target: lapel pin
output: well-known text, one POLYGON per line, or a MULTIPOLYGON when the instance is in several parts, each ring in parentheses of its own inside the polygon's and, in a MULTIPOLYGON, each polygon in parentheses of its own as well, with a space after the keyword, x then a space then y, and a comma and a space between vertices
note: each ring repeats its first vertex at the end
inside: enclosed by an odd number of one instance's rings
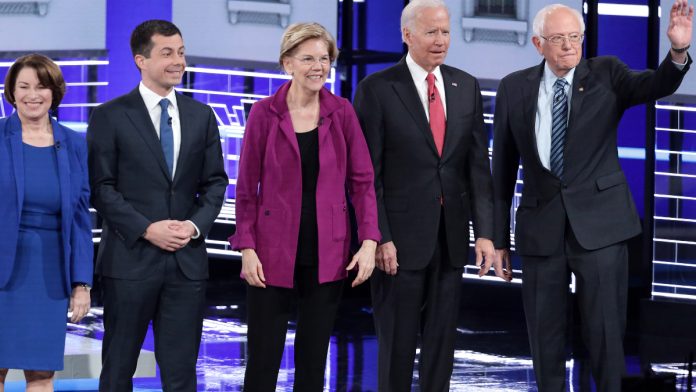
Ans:
POLYGON ((458 85, 457 83, 453 82, 450 84, 455 87, 459 86, 458 85))
POLYGON ((584 87, 580 86, 578 90, 579 92, 583 92, 584 91, 584 87))

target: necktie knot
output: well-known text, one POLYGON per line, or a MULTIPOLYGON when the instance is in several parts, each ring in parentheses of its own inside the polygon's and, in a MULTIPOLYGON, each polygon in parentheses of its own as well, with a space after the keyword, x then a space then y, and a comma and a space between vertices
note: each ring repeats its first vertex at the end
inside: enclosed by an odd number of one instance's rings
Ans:
POLYGON ((159 104, 164 114, 167 110, 169 106, 170 102, 167 98, 163 98, 159 103, 159 104))
POLYGON ((564 90, 565 88, 568 83, 564 78, 557 78, 554 84, 554 89, 557 90, 564 90))
POLYGON ((434 74, 429 72, 426 78, 426 79, 428 86, 429 89, 432 89, 433 85, 434 87, 435 81, 436 79, 434 74))

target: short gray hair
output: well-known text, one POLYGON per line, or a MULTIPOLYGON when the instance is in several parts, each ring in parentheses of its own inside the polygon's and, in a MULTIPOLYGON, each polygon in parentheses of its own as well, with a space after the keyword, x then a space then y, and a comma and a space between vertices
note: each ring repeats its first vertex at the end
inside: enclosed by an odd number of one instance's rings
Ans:
POLYGON ((414 20, 421 9, 426 8, 443 8, 446 10, 448 17, 451 15, 447 6, 443 0, 412 0, 403 8, 401 16, 401 24, 402 40, 405 42, 403 38, 403 30, 406 28, 412 29, 414 27, 412 25, 414 20))
POLYGON ((556 3, 548 5, 539 10, 535 17, 533 21, 533 32, 535 36, 540 37, 542 36, 546 19, 550 14, 559 9, 565 9, 571 12, 577 19, 581 30, 580 33, 584 35, 585 29, 585 25, 584 20, 580 12, 573 8, 567 6, 563 4, 556 3))

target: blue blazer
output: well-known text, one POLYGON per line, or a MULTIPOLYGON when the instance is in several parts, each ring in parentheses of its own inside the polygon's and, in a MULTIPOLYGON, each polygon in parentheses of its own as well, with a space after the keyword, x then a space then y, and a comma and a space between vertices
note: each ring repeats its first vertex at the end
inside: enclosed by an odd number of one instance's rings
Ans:
MULTIPOLYGON (((84 138, 75 132, 59 124, 55 119, 51 119, 56 147, 61 198, 62 236, 65 265, 65 278, 64 285, 67 295, 71 292, 71 282, 92 283, 93 271, 93 246, 91 230, 92 226, 89 210, 89 193, 86 144, 84 138)), ((0 290, 6 286, 12 274, 14 267, 19 228, 24 197, 24 174, 21 123, 16 111, 9 117, 0 119, 0 290)))

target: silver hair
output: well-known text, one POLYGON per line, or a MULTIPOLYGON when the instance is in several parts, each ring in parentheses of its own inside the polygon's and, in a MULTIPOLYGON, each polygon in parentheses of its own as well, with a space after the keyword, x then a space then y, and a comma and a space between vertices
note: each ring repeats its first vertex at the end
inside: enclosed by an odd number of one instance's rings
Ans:
POLYGON ((426 8, 437 8, 441 7, 445 9, 449 19, 450 13, 446 3, 442 0, 412 0, 403 8, 401 16, 401 25, 402 39, 405 43, 403 32, 405 28, 413 29, 413 22, 421 9, 426 8))
POLYGON ((573 8, 567 6, 563 4, 556 3, 548 5, 539 10, 535 17, 533 21, 533 32, 535 36, 540 37, 542 36, 546 19, 550 14, 559 9, 565 9, 571 12, 576 18, 579 24, 580 28, 580 33, 584 35, 585 27, 583 18, 579 11, 573 8))

